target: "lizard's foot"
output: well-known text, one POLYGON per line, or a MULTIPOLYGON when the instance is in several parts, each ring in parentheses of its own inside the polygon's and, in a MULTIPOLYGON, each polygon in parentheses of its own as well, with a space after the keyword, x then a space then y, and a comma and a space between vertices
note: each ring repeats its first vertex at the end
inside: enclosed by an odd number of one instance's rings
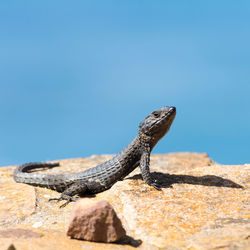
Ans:
POLYGON ((65 197, 62 198, 65 200, 67 201, 59 207, 61 208, 64 207, 70 203, 71 202, 75 202, 80 198, 78 197, 67 196, 67 198, 65 197))
POLYGON ((66 200, 66 202, 60 206, 60 208, 64 207, 70 203, 70 202, 74 202, 78 200, 79 199, 78 197, 74 197, 67 195, 62 194, 61 197, 57 198, 53 198, 49 199, 49 203, 50 201, 54 201, 54 200, 58 202, 64 200, 66 200))

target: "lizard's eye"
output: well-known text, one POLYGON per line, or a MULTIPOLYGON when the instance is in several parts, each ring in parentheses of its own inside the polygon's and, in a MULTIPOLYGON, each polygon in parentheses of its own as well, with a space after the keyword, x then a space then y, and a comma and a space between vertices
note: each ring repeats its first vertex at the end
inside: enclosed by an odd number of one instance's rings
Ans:
POLYGON ((155 118, 158 118, 160 116, 160 112, 156 111, 155 111, 152 113, 155 118))

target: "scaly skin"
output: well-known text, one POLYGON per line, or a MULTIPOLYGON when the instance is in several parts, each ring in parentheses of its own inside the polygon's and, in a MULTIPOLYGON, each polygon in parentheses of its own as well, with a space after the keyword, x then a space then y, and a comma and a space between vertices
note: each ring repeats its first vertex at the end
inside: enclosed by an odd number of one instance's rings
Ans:
POLYGON ((63 206, 67 205, 70 201, 74 201, 78 198, 75 195, 81 196, 85 194, 92 194, 101 192, 110 188, 113 184, 122 179, 135 169, 136 167, 140 166, 143 179, 146 183, 160 190, 160 185, 151 179, 150 170, 149 171, 150 154, 153 148, 157 143, 168 131, 175 117, 176 113, 175 107, 167 107, 167 106, 153 112, 140 123, 138 134, 134 140, 125 148, 113 158, 97 166, 75 174, 66 174, 54 175, 37 173, 35 172, 29 173, 29 171, 37 168, 50 168, 59 166, 59 163, 30 163, 22 165, 16 168, 14 172, 14 181, 29 184, 35 186, 43 187, 62 192, 61 198, 50 199, 53 200, 66 200, 67 202, 63 206))

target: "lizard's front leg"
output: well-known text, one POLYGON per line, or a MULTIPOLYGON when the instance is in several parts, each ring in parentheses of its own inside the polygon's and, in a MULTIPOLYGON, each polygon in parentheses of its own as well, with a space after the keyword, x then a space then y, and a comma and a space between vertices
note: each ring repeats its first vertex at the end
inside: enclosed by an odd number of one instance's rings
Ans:
POLYGON ((160 190, 161 190, 161 187, 159 183, 158 183, 154 180, 152 180, 149 167, 150 163, 150 152, 148 151, 149 152, 145 151, 147 152, 143 152, 140 161, 140 168, 143 180, 149 185, 154 187, 155 189, 160 190))

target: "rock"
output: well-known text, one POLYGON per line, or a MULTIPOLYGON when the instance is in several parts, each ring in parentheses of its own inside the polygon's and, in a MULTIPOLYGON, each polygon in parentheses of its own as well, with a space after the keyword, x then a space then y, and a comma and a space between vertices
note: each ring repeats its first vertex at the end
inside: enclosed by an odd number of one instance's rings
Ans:
POLYGON ((14 229, 12 229, 0 230, 0 237, 9 238, 39 238, 43 236, 43 234, 26 229, 16 228, 14 229))
POLYGON ((68 228, 67 235, 73 238, 77 239, 81 239, 90 241, 101 242, 115 242, 119 240, 126 235, 126 233, 119 218, 117 216, 112 206, 108 202, 104 200, 95 202, 90 199, 80 199, 75 205, 72 212, 72 217, 68 228))
POLYGON ((16 250, 15 246, 12 244, 6 249, 9 250, 16 250))
MULTIPOLYGON (((162 191, 158 191, 144 183, 141 177, 139 168, 135 170, 125 179, 116 183, 112 188, 91 198, 91 201, 107 200, 113 206, 125 229, 127 236, 115 244, 89 242, 72 239, 66 236, 67 226, 70 220, 70 213, 75 203, 71 203, 64 208, 58 208, 63 203, 48 202, 49 198, 61 196, 57 192, 42 188, 35 188, 31 186, 14 182, 12 175, 15 167, 0 167, 0 216, 0 249, 6 249, 13 243, 16 249, 29 250, 31 245, 33 249, 39 250, 54 249, 93 249, 114 250, 129 249, 133 246, 139 249, 239 249, 249 249, 250 242, 249 189, 249 182, 250 164, 238 165, 221 165, 213 162, 206 154, 190 153, 170 153, 172 154, 151 155, 151 169, 154 178, 163 184, 162 191), (27 234, 19 229, 29 230, 44 235, 39 238, 31 232, 27 234)), ((112 155, 102 155, 88 158, 61 160, 60 167, 44 171, 53 174, 78 172, 94 166, 112 158, 112 155)))

